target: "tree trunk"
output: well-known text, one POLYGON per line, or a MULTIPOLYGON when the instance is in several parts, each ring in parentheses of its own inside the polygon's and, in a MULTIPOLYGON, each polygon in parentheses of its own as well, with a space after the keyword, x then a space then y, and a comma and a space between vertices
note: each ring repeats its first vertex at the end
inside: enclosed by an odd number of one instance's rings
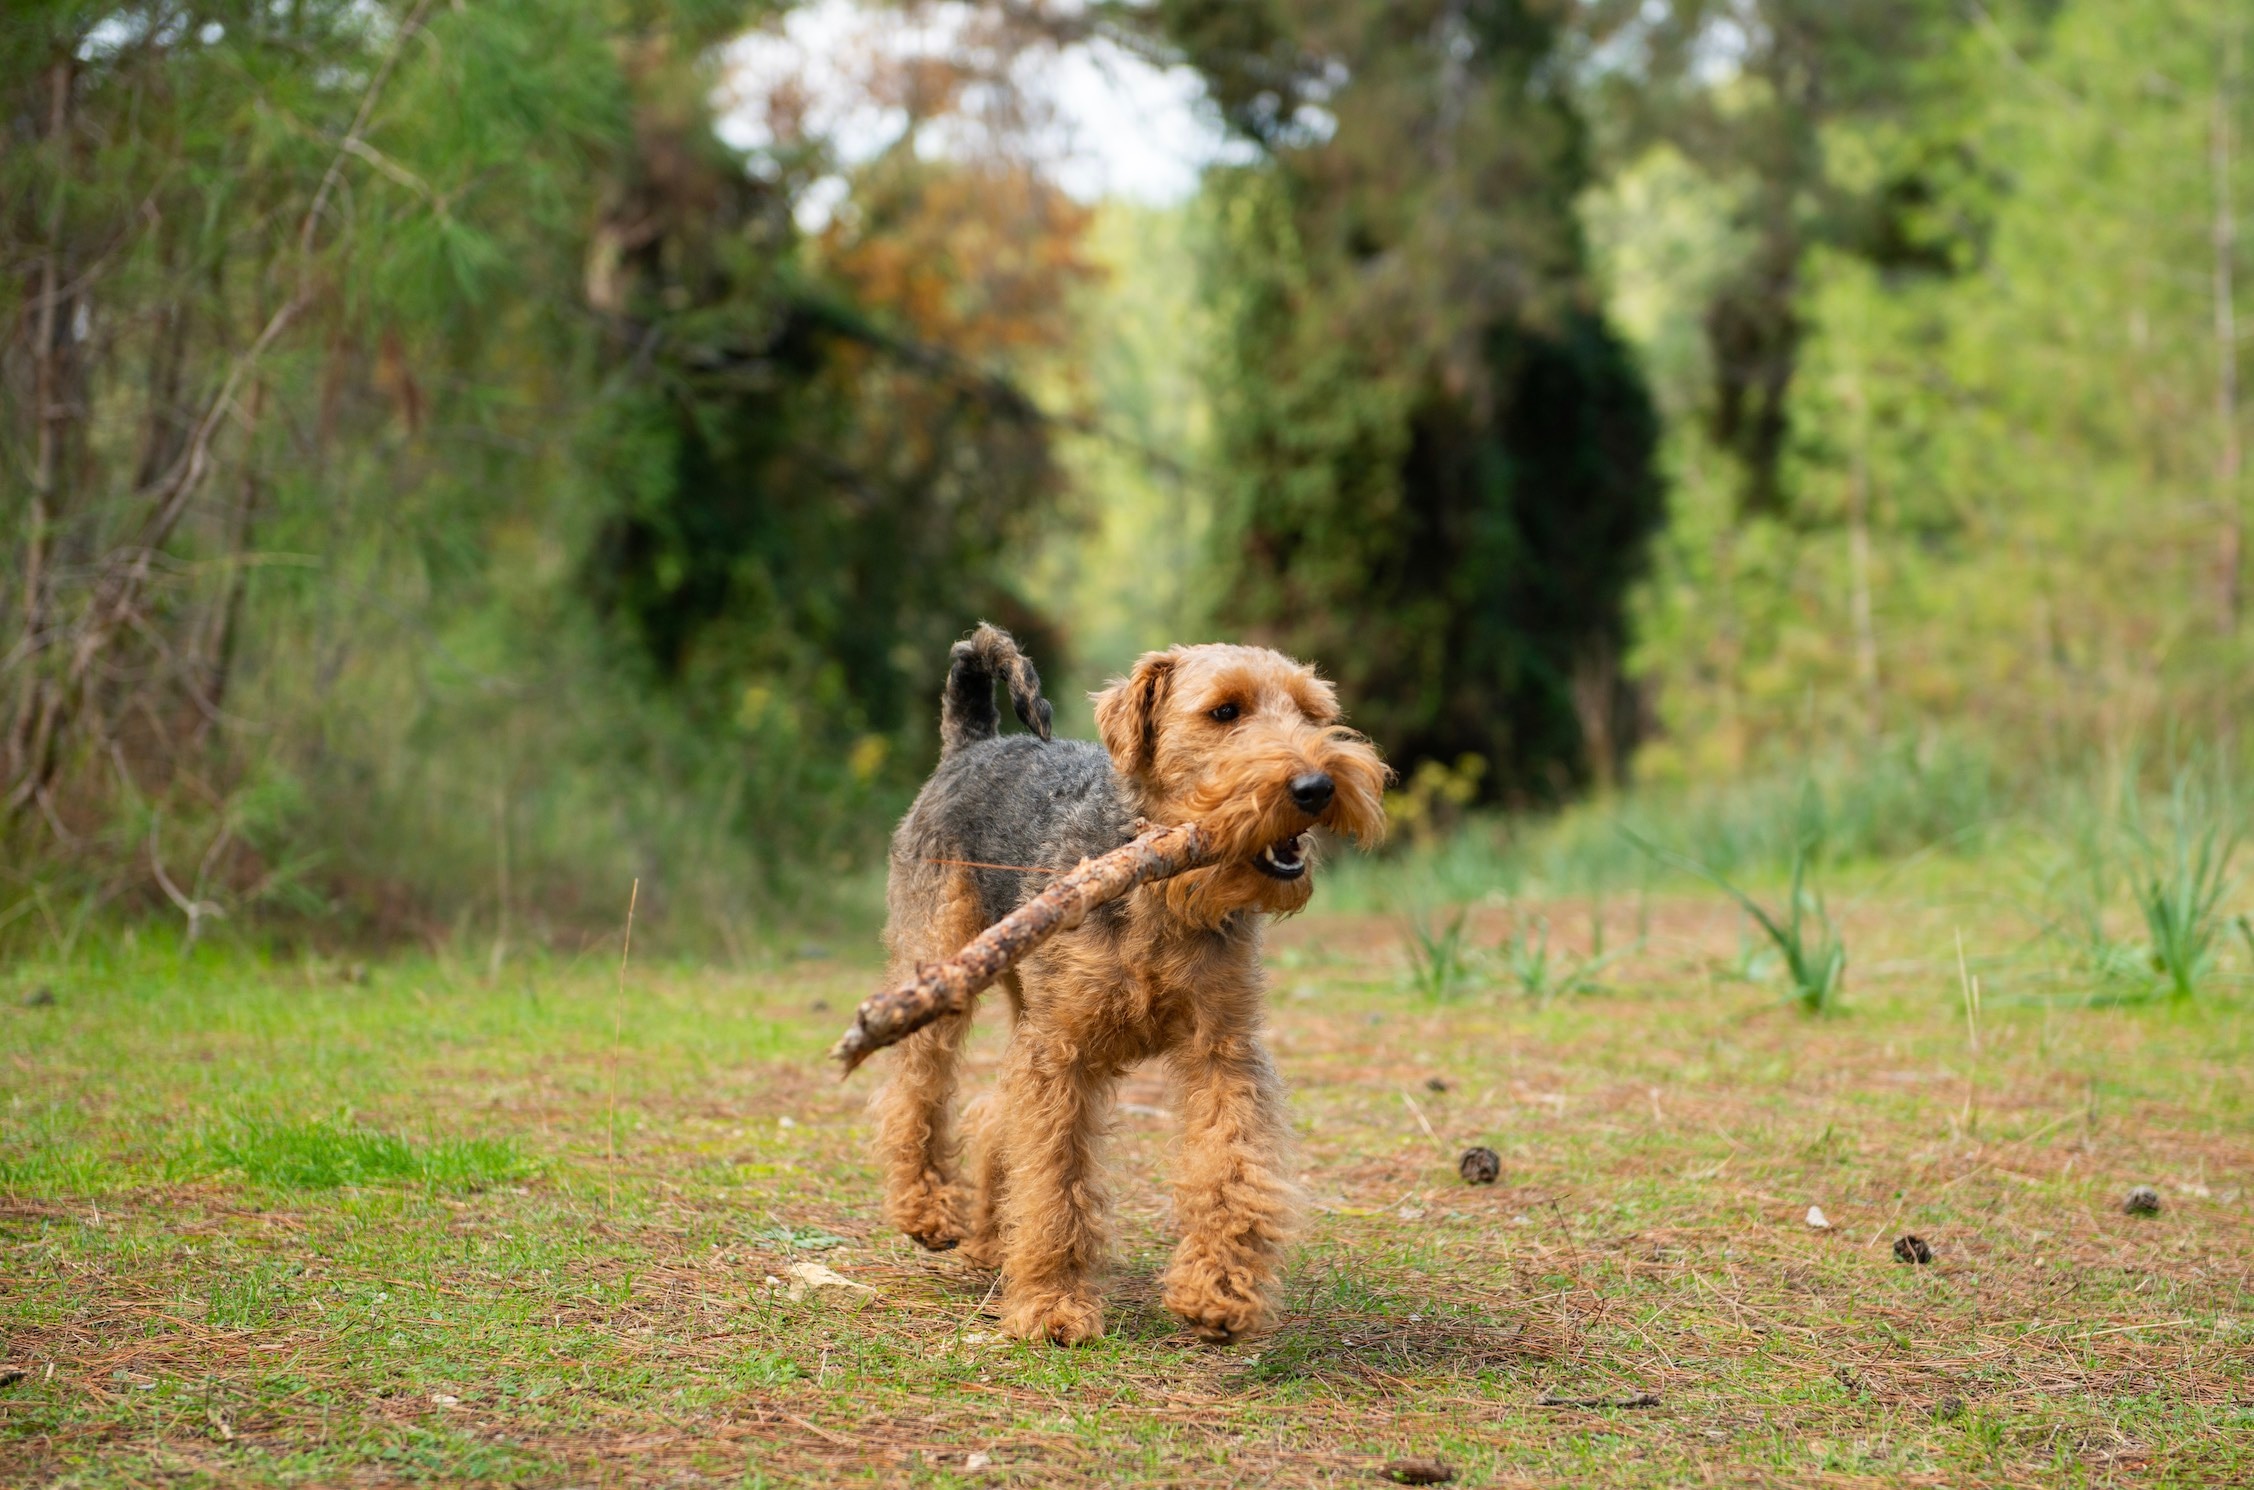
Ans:
POLYGON ((73 75, 72 61, 66 57, 52 62, 45 145, 56 157, 56 185, 38 272, 38 301, 34 324, 32 419, 34 460, 23 556, 22 637, 9 651, 25 672, 7 723, 4 757, 0 757, 0 790, 41 777, 52 719, 51 683, 43 677, 38 661, 49 622, 49 553, 59 509, 59 490, 65 429, 70 410, 63 393, 63 370, 57 340, 63 326, 60 310, 63 280, 60 178, 67 172, 69 104, 73 75))
POLYGON ((1855 420, 1854 449, 1850 474, 1848 515, 1850 603, 1856 678, 1866 736, 1875 741, 1882 729, 1879 657, 1873 610, 1870 519, 1869 418, 1860 380, 1853 385, 1851 400, 1855 420))
POLYGON ((2235 635, 2240 621, 2245 515, 2239 487, 2243 461, 2238 404, 2238 339, 2235 312, 2234 264, 2237 229, 2232 206, 2232 110, 2238 70, 2239 33, 2233 24, 2223 40, 2223 58, 2214 99, 2211 135, 2213 324, 2217 350, 2216 413, 2219 435, 2215 478, 2222 525, 2218 547, 2217 624, 2225 635, 2235 635))

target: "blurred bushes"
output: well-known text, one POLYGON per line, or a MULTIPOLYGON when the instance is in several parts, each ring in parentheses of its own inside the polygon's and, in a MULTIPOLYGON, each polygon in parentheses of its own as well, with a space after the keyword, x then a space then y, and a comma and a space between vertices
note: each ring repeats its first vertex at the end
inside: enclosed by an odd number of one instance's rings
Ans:
POLYGON ((754 163, 713 136, 711 47, 766 13, 760 4, 588 7, 545 0, 97 8, 57 2, 11 8, 0 24, 6 417, 0 439, 0 829, 18 931, 46 922, 23 907, 200 906, 318 918, 329 932, 571 938, 616 923, 632 878, 646 881, 645 911, 694 944, 742 945, 748 910, 847 904, 832 882, 861 865, 916 779, 948 640, 980 614, 1044 633, 1010 583, 1008 556, 1058 503, 1044 414, 1009 379, 1027 356, 1060 345, 1082 215, 1025 170, 921 161, 911 142, 867 168, 861 211, 812 239, 793 214, 808 183, 838 168, 814 142, 781 142, 754 163))

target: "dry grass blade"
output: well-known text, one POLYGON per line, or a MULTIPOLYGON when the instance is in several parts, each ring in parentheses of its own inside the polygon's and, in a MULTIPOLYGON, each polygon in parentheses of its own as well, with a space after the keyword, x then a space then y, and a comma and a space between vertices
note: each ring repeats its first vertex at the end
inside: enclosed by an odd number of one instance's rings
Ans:
POLYGON ((1548 1408, 1603 1409, 1639 1409, 1659 1406, 1661 1399, 1656 1393, 1641 1391, 1621 1395, 1604 1397, 1570 1397, 1554 1392, 1544 1392, 1535 1405, 1548 1408))

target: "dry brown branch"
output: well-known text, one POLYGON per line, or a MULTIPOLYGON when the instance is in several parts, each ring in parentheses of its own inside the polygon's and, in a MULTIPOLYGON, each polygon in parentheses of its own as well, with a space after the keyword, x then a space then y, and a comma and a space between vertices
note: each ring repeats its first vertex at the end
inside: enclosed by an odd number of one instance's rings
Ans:
POLYGON ((871 996, 859 1006, 853 1024, 830 1051, 849 1074, 870 1055, 942 1017, 963 1010, 974 997, 1057 932, 1077 925, 1094 909, 1143 885, 1213 863, 1214 850, 1201 825, 1193 823, 1147 828, 1127 844, 1060 875, 1037 896, 998 920, 951 958, 919 964, 910 980, 871 996))

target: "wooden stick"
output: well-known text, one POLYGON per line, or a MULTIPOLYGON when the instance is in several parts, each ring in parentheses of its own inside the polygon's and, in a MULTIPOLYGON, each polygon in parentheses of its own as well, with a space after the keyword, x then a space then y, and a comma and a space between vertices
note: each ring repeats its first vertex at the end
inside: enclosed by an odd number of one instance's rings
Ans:
POLYGON ((910 980, 872 995, 859 1006, 853 1024, 830 1051, 849 1074, 874 1052, 895 1043, 939 1018, 967 1009, 970 1000, 1057 932, 1076 926, 1094 909, 1144 884, 1206 866, 1215 860, 1214 848, 1198 823, 1148 828, 1124 846, 1091 859, 1056 877, 1041 893, 994 923, 952 957, 919 964, 910 980))

